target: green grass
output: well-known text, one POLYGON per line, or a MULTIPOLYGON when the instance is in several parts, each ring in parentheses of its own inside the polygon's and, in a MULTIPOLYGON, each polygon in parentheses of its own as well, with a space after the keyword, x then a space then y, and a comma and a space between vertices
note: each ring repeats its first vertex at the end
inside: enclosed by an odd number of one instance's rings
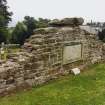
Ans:
POLYGON ((43 86, 37 87, 32 89, 32 90, 25 92, 19 92, 16 94, 11 96, 7 96, 3 98, 0 99, 0 105, 105 105, 105 64, 100 64, 98 65, 94 65, 90 67, 87 71, 83 72, 79 75, 77 76, 69 75, 65 77, 61 77, 60 79, 50 82, 50 83, 43 86))

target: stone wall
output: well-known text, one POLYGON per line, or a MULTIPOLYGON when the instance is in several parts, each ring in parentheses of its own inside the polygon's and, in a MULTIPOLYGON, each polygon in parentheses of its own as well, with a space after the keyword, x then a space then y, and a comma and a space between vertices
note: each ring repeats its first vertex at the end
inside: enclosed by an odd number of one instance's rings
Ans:
POLYGON ((72 27, 67 26, 63 27, 50 27, 36 30, 34 35, 33 35, 28 39, 26 41, 23 47, 22 46, 22 51, 15 54, 12 54, 8 56, 8 61, 4 62, 0 62, 0 94, 6 94, 11 91, 16 90, 23 87, 23 88, 30 87, 37 85, 42 84, 49 81, 50 80, 58 77, 61 75, 65 75, 71 72, 70 71, 70 70, 75 67, 80 67, 78 68, 82 69, 88 65, 93 64, 100 61, 104 60, 105 54, 105 48, 103 43, 96 39, 96 36, 93 34, 88 33, 87 31, 83 30, 78 27, 72 27), (81 44, 82 47, 81 52, 82 56, 81 59, 73 60, 72 62, 72 60, 66 64, 64 64, 63 60, 64 50, 65 46, 69 45, 71 46, 76 45, 80 44, 81 44), (20 57, 21 54, 21 59, 20 57))

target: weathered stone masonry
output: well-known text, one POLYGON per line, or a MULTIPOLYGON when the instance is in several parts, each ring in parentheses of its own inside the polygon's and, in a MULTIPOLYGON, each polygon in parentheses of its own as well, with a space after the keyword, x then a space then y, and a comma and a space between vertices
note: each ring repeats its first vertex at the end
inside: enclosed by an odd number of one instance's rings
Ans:
POLYGON ((31 86, 42 84, 52 79, 56 78, 60 75, 62 75, 70 73, 70 70, 75 67, 79 67, 81 70, 84 67, 93 63, 99 62, 103 60, 104 60, 105 54, 105 48, 103 43, 96 39, 96 35, 93 34, 81 29, 82 28, 76 27, 66 26, 62 26, 60 27, 50 27, 36 30, 34 35, 33 35, 28 39, 27 40, 24 45, 21 52, 15 54, 9 55, 8 61, 4 63, 1 62, 0 67, 0 94, 4 94, 10 91, 16 90, 21 87, 25 88, 26 86, 33 87, 31 86), (23 61, 19 59, 20 54, 24 59, 23 61), (71 52, 67 52, 67 51, 69 51, 71 52))

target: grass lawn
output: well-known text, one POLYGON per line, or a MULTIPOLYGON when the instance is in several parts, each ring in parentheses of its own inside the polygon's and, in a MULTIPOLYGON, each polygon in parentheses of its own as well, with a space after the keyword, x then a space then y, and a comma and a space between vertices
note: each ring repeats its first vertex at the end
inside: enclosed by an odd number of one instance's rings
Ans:
POLYGON ((65 77, 61 77, 60 79, 52 81, 50 83, 43 86, 37 87, 32 89, 32 90, 25 92, 19 92, 16 94, 11 96, 7 96, 3 98, 0 98, 0 105, 105 105, 105 64, 97 64, 99 65, 94 65, 89 68, 90 69, 86 71, 77 76, 69 75, 65 77))

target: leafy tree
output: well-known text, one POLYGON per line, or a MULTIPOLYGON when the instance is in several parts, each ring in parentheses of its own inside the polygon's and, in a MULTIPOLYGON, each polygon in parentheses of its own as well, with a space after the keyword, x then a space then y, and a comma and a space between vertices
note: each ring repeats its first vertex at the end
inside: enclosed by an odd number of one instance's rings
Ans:
POLYGON ((99 39, 105 42, 105 29, 103 29, 102 32, 100 32, 98 33, 99 39))
MULTIPOLYGON (((12 33, 12 37, 11 41, 12 43, 21 44, 22 45, 24 43, 25 39, 29 38, 33 33, 34 35, 34 30, 37 28, 41 28, 48 27, 48 22, 51 20, 47 19, 39 18, 37 21, 34 17, 26 16, 25 15, 24 20, 23 22, 18 22, 12 33)), ((11 35, 9 35, 9 40, 11 37, 11 35)), ((11 29, 9 29, 9 32, 11 32, 11 29)))
POLYGON ((14 27, 8 27, 8 33, 6 37, 7 39, 7 43, 10 44, 11 42, 12 36, 13 30, 14 32, 14 27))
POLYGON ((52 20, 48 19, 39 18, 37 22, 37 26, 36 24, 37 28, 44 28, 49 26, 48 23, 52 20))
POLYGON ((33 17, 27 16, 26 17, 25 15, 24 20, 23 22, 18 22, 12 33, 12 35, 11 42, 17 44, 22 44, 20 45, 24 44, 25 39, 29 38, 33 33, 33 31, 36 27, 36 21, 33 17))
POLYGON ((2 42, 6 42, 6 36, 8 33, 7 28, 8 24, 11 20, 11 17, 12 13, 8 11, 7 1, 5 0, 0 0, 0 44, 2 42))
POLYGON ((24 19, 23 23, 26 25, 27 29, 27 38, 31 35, 33 34, 33 30, 36 29, 36 25, 37 21, 33 18, 35 17, 25 16, 24 19))
POLYGON ((6 36, 8 31, 4 28, 0 27, 0 44, 2 42, 6 42, 6 36))
POLYGON ((21 44, 22 45, 27 37, 27 27, 23 24, 25 23, 19 22, 18 22, 12 33, 12 37, 11 42, 17 44, 21 44))

